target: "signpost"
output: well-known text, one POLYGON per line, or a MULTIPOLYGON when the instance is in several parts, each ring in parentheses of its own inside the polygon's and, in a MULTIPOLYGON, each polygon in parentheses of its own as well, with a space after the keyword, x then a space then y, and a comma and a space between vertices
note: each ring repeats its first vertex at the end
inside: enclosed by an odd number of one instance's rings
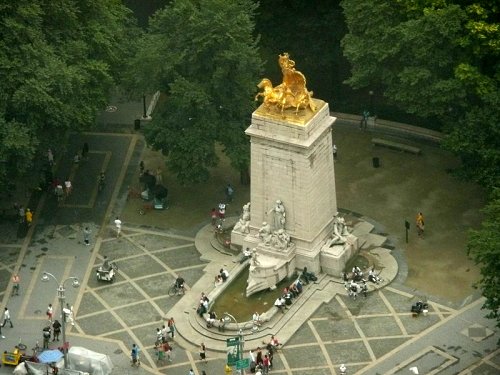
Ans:
POLYGON ((237 364, 240 359, 240 341, 239 337, 234 337, 236 338, 230 338, 226 340, 227 348, 227 363, 229 366, 233 366, 237 365, 237 364))
POLYGON ((239 360, 236 363, 236 369, 239 370, 248 368, 250 365, 250 358, 247 358, 239 360))

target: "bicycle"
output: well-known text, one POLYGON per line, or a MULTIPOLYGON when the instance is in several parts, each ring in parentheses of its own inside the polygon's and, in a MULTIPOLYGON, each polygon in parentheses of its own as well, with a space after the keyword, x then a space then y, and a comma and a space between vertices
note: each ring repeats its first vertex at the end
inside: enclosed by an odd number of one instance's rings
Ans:
POLYGON ((128 189, 127 200, 136 198, 140 198, 141 196, 141 192, 138 190, 134 188, 128 187, 128 189))
POLYGON ((180 295, 181 290, 183 295, 184 293, 185 295, 185 291, 184 287, 178 287, 176 283, 175 283, 169 288, 168 293, 168 295, 172 297, 172 296, 176 295, 180 295))
POLYGON ((143 204, 142 208, 140 208, 138 212, 139 212, 140 215, 144 215, 149 211, 153 210, 154 208, 153 204, 151 203, 146 203, 144 204, 143 204))

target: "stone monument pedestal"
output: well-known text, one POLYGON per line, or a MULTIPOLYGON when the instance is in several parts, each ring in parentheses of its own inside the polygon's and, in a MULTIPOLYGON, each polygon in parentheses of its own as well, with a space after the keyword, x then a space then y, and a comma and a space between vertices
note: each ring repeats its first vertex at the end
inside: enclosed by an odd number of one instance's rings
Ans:
POLYGON ((351 258, 359 252, 358 238, 351 234, 347 236, 347 239, 344 244, 334 245, 330 247, 325 244, 322 248, 320 254, 321 271, 332 276, 341 277, 346 265, 350 258, 351 258))
POLYGON ((259 244, 256 249, 257 256, 250 261, 250 271, 246 291, 246 295, 248 296, 262 290, 269 289, 274 289, 277 283, 287 277, 291 277, 294 273, 296 268, 295 259, 295 245, 291 244, 288 248, 280 251, 272 247, 259 244))

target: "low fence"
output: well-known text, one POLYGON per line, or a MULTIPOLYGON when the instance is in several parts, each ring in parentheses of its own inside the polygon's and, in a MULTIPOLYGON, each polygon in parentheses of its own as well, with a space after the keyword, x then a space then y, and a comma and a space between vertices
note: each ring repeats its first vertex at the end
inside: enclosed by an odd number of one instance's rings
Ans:
MULTIPOLYGON (((440 143, 444 135, 440 132, 420 127, 402 123, 380 119, 376 117, 369 117, 366 124, 366 128, 379 132, 403 136, 408 136, 414 138, 418 138, 436 143, 440 143)), ((337 112, 332 112, 332 116, 336 117, 339 124, 349 125, 361 127, 363 116, 337 112)))

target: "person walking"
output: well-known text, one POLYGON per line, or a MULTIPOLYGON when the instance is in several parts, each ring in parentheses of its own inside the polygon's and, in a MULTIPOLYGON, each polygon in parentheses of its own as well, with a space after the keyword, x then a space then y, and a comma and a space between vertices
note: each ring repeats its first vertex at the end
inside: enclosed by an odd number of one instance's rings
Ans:
POLYGON ((202 360, 206 363, 207 363, 206 356, 206 347, 204 343, 201 343, 200 348, 200 353, 199 351, 200 359, 202 360))
POLYGON ((70 306, 68 302, 63 310, 65 320, 67 323, 71 323, 72 327, 73 326, 75 325, 74 321, 73 306, 70 306))
POLYGON ((65 187, 65 192, 67 198, 72 192, 72 184, 68 176, 65 181, 64 183, 65 187))
POLYGON ((170 336, 171 334, 172 339, 174 339, 175 333, 175 322, 173 317, 172 317, 168 320, 167 325, 167 326, 169 330, 170 336))
POLYGON ((33 215, 32 211, 28 208, 26 209, 25 218, 27 227, 30 227, 32 223, 33 219, 33 215))
POLYGON ((229 183, 228 183, 225 189, 226 201, 227 203, 231 203, 233 199, 234 194, 234 190, 233 186, 229 183))
POLYGON ((114 221, 116 229, 117 237, 117 239, 120 235, 122 225, 122 221, 120 220, 118 216, 117 216, 114 221))
POLYGON ((62 327, 61 323, 58 320, 54 320, 54 323, 52 324, 53 330, 53 340, 51 341, 59 341, 59 336, 61 332, 61 327, 62 327))
POLYGON ((23 205, 19 206, 18 212, 19 222, 20 224, 24 224, 25 220, 25 210, 23 206, 21 206, 23 205))
POLYGON ((53 313, 53 309, 52 304, 48 303, 50 304, 48 305, 46 314, 48 317, 49 322, 52 323, 53 313))
POLYGON ((334 143, 333 146, 333 148, 332 146, 334 160, 337 160, 337 147, 334 143))
POLYGON ((54 165, 54 156, 52 150, 49 148, 47 152, 47 154, 48 162, 51 167, 54 165))
POLYGON ((162 170, 159 166, 156 170, 156 183, 157 185, 161 185, 162 183, 162 170))
POLYGON ((140 366, 140 361, 139 354, 140 350, 136 344, 133 344, 132 347, 131 354, 131 358, 132 366, 140 366))
POLYGON ((4 312, 4 320, 2 326, 2 327, 6 327, 5 326, 8 321, 10 323, 10 327, 13 328, 13 324, 11 320, 11 317, 10 312, 7 307, 5 307, 4 312))
POLYGON ((49 326, 45 327, 44 327, 42 331, 43 339, 43 349, 48 349, 51 335, 51 327, 49 326))
POLYGON ((14 274, 12 277, 13 288, 12 291, 12 296, 16 295, 17 296, 19 295, 20 283, 20 277, 18 274, 14 274))
POLYGON ((89 226, 85 227, 83 231, 84 241, 85 246, 90 246, 90 239, 91 231, 89 227, 87 227, 89 226))
POLYGON ((416 220, 416 224, 417 232, 418 236, 422 236, 424 232, 424 217, 421 211, 417 215, 416 220))
POLYGON ((82 152, 82 159, 84 160, 88 160, 89 146, 87 142, 86 141, 83 145, 82 152))

